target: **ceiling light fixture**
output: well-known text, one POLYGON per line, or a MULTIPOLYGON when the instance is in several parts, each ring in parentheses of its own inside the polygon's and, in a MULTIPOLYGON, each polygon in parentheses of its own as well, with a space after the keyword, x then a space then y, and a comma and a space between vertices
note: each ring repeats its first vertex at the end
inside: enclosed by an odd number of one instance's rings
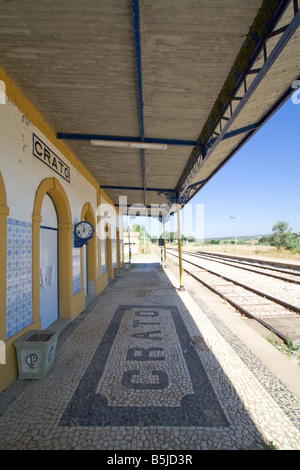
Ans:
POLYGON ((99 146, 113 147, 128 148, 148 149, 159 150, 166 150, 168 146, 166 145, 168 144, 137 142, 120 141, 100 140, 95 140, 93 139, 89 141, 92 145, 99 146))

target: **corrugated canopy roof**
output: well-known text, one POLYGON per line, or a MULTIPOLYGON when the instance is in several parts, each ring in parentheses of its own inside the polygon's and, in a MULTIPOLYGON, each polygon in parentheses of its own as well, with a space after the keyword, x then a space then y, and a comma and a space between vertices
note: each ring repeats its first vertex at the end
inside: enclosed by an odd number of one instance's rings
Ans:
POLYGON ((119 204, 119 196, 127 196, 127 205, 141 204, 149 209, 155 205, 178 203, 182 205, 189 201, 284 102, 292 94, 294 81, 299 79, 299 16, 298 1, 225 0, 79 0, 25 1, 0 2, 0 60, 1 64, 78 158, 86 167, 115 204, 119 204), (129 142, 136 144, 167 144, 167 149, 154 149, 117 147, 129 142), (108 141, 118 141, 111 147, 108 141))

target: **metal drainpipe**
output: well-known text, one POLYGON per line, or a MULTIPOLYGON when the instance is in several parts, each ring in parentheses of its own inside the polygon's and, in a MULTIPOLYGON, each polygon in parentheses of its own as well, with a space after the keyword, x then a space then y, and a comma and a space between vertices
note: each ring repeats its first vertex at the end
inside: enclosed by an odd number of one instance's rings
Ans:
POLYGON ((179 269, 180 281, 180 285, 179 289, 180 291, 184 291, 185 289, 183 285, 183 275, 182 258, 181 239, 181 232, 180 213, 180 206, 181 205, 177 204, 177 208, 178 228, 178 241, 179 261, 179 269))
POLYGON ((165 226, 165 222, 163 222, 163 229, 164 245, 164 267, 166 267, 166 241, 165 226))

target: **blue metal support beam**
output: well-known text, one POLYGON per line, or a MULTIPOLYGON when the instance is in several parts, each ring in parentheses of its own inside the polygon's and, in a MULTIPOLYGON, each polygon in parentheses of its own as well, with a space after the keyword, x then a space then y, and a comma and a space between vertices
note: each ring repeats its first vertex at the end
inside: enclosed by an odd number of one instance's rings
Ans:
POLYGON ((275 112, 286 98, 286 94, 292 94, 290 89, 282 97, 260 122, 250 124, 242 128, 230 132, 230 128, 237 117, 259 85, 299 26, 300 22, 299 0, 279 0, 274 8, 262 35, 253 28, 249 41, 255 44, 254 48, 250 51, 247 63, 242 69, 238 68, 233 71, 238 77, 232 90, 224 102, 218 117, 213 121, 208 121, 210 129, 209 134, 205 134, 202 142, 201 135, 197 141, 193 141, 177 139, 167 139, 145 138, 144 129, 142 74, 139 0, 132 0, 136 61, 139 115, 140 119, 140 138, 136 137, 67 133, 57 133, 57 138, 61 139, 82 140, 112 140, 120 142, 155 143, 162 143, 172 146, 189 146, 194 148, 188 163, 175 189, 146 188, 146 175, 145 150, 142 151, 143 188, 133 187, 101 186, 108 189, 144 190, 145 206, 149 207, 146 201, 146 191, 156 191, 160 194, 164 193, 170 203, 184 204, 206 184, 219 170, 264 124, 269 118, 271 112, 275 112), (234 137, 240 134, 245 134, 241 141, 206 180, 191 184, 201 167, 214 151, 216 147, 221 141, 234 137), (294 17, 289 24, 277 29, 276 27, 287 7, 292 1, 294 6, 294 17), (270 37, 282 35, 268 57, 267 55, 266 42, 270 37), (262 51, 265 62, 262 67, 255 68, 255 62, 262 51), (256 76, 248 88, 247 79, 249 75, 256 76), (233 107, 234 101, 237 106, 233 107))
MULTIPOLYGON (((160 188, 147 188, 147 191, 151 192, 157 192, 159 196, 160 194, 164 194, 170 205, 176 202, 178 196, 176 191, 172 189, 160 188)), ((142 187, 138 187, 118 186, 108 185, 104 185, 100 187, 103 189, 109 189, 123 191, 142 191, 145 189, 142 187)))
MULTIPOLYGON (((186 140, 182 139, 172 139, 150 138, 146 138, 142 141, 141 139, 136 137, 118 136, 91 134, 68 133, 57 132, 57 138, 60 139, 71 140, 88 141, 92 140, 105 141, 128 142, 132 142, 142 144, 142 143, 157 144, 165 144, 169 146, 181 146, 194 147, 197 145, 197 141, 186 140)), ((234 137, 239 134, 244 133, 248 131, 257 127, 259 123, 255 123, 248 126, 243 127, 239 129, 229 132, 225 134, 223 140, 228 139, 234 137)), ((213 139, 209 142, 213 143, 213 139)))
MULTIPOLYGON (((127 191, 128 190, 139 191, 143 191, 144 188, 142 187, 123 186, 108 185, 101 185, 101 189, 108 189, 119 190, 123 190, 127 191)), ((166 191, 175 193, 175 190, 163 188, 147 188, 147 191, 162 192, 166 191)))
MULTIPOLYGON (((230 95, 225 103, 217 121, 206 140, 199 145, 191 162, 176 187, 180 198, 186 193, 191 182, 199 171, 205 161, 206 162, 217 146, 225 137, 229 133, 229 129, 239 114, 245 106, 280 54, 299 26, 300 22, 300 12, 297 0, 294 3, 294 16, 290 23, 280 33, 282 34, 276 45, 267 58, 265 44, 272 32, 276 32, 276 26, 291 1, 283 1, 279 2, 271 20, 266 27, 265 31, 258 41, 256 46, 230 95), (264 52, 264 63, 262 67, 255 70, 252 68, 261 52, 264 52), (249 88, 247 88, 246 79, 249 73, 256 75, 249 88), (237 96, 237 92, 244 83, 244 94, 241 96, 237 96), (238 104, 233 112, 232 101, 237 101, 238 104), (225 120, 226 124, 224 126, 222 120, 225 120)), ((256 127, 250 132, 255 132, 256 127)))
POLYGON ((170 139, 152 138, 148 138, 144 137, 143 141, 139 137, 117 136, 107 135, 91 134, 69 133, 57 132, 57 139, 89 141, 92 140, 106 141, 127 142, 141 143, 158 144, 165 144, 169 146, 187 146, 194 147, 197 142, 188 140, 180 139, 170 139))
MULTIPOLYGON (((140 123, 141 141, 144 142, 144 126, 143 103, 142 73, 141 47, 140 26, 140 17, 139 0, 132 0, 133 21, 134 25, 135 52, 136 58, 137 81, 138 87, 138 95, 139 109, 140 123)), ((142 164, 142 168, 144 191, 144 199, 145 205, 147 205, 146 184, 146 173, 145 150, 143 149, 141 150, 142 164)))
MULTIPOLYGON (((295 91, 295 88, 291 85, 283 95, 279 99, 275 104, 257 125, 254 129, 249 129, 249 131, 239 144, 228 154, 225 160, 218 166, 207 180, 203 181, 201 185, 198 186, 198 188, 194 187, 196 185, 190 185, 185 193, 181 197, 181 203, 187 203, 190 197, 191 190, 195 189, 193 196, 201 189, 202 189, 209 180, 214 177, 247 142, 252 138, 281 107, 292 95, 295 91)), ((299 83, 300 81, 300 75, 299 77, 299 83)))

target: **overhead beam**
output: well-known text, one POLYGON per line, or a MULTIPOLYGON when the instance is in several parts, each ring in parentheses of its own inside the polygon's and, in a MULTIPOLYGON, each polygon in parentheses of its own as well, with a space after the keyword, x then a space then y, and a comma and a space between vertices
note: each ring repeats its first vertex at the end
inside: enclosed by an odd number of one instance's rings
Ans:
MULTIPOLYGON (((257 122, 252 124, 251 124, 227 133, 224 136, 222 140, 224 140, 232 138, 244 133, 257 129, 259 127, 259 123, 257 122)), ((205 145, 209 146, 213 145, 217 139, 217 137, 209 140, 209 142, 205 145)))
MULTIPOLYGON (((144 126, 143 99, 142 76, 142 71, 141 48, 140 25, 140 17, 139 0, 132 0, 133 21, 134 25, 135 54, 136 58, 137 83, 138 89, 139 114, 140 118, 140 123, 141 141, 144 142, 144 126)), ((144 199, 145 205, 147 205, 146 184, 146 170, 145 153, 144 149, 141 150, 142 170, 144 190, 144 199)))
MULTIPOLYGON (((69 133, 57 132, 56 137, 58 139, 84 141, 90 141, 109 142, 115 142, 117 147, 119 143, 135 143, 142 146, 146 149, 147 148, 147 144, 151 145, 155 145, 178 146, 182 146, 193 147, 197 146, 197 141, 186 140, 182 139, 172 139, 150 138, 146 138, 142 141, 141 139, 136 137, 118 136, 105 135, 93 134, 69 133)), ((256 128, 259 123, 255 123, 229 132, 225 134, 223 139, 229 139, 239 134, 247 132, 251 128, 256 128)))
MULTIPOLYGON (((245 44, 253 43, 255 36, 260 38, 256 41, 256 46, 253 48, 252 53, 248 53, 248 60, 238 78, 223 106, 214 125, 210 125, 212 130, 203 139, 208 123, 203 129, 199 137, 198 141, 203 143, 194 148, 188 163, 176 187, 180 197, 183 195, 203 165, 214 151, 217 146, 224 138, 235 120, 278 57, 299 26, 300 14, 297 2, 294 2, 294 16, 290 23, 284 30, 281 37, 272 51, 268 58, 264 52, 264 63, 262 67, 255 70, 252 69, 260 53, 266 51, 265 44, 270 34, 275 30, 278 23, 290 2, 291 1, 279 1, 273 11, 272 15, 267 23, 263 34, 258 35, 258 25, 262 18, 258 17, 245 44), (248 89, 246 78, 248 73, 257 74, 248 89), (238 97, 237 93, 244 83, 244 94, 238 97), (238 103, 233 112, 232 103, 234 100, 238 103), (226 117, 225 124, 223 126, 223 121, 226 117)), ((239 55, 231 73, 237 73, 238 69, 239 57, 246 53, 244 45, 239 55)), ((263 8, 268 9, 267 3, 266 1, 263 8)), ((232 80, 229 75, 228 81, 232 80)))
MULTIPOLYGON (((158 195, 163 194, 164 194, 167 200, 170 205, 174 204, 177 200, 178 195, 176 191, 172 189, 160 188, 146 188, 146 191, 154 192, 153 191, 158 193, 158 195)), ((105 185, 100 187, 103 189, 109 189, 123 191, 132 191, 130 190, 137 191, 142 191, 145 189, 142 187, 131 187, 121 186, 105 185)))
MULTIPOLYGON (((201 187, 197 188, 193 195, 195 195, 221 170, 246 143, 263 127, 270 118, 272 118, 285 102, 290 98, 295 91, 295 87, 291 86, 286 91, 277 101, 273 107, 269 111, 262 119, 258 125, 247 133, 247 134, 242 140, 227 156, 223 161, 213 172, 207 180, 203 181, 201 187)), ((187 202, 189 198, 185 200, 185 204, 187 202)), ((300 83, 300 75, 298 79, 300 83)), ((188 187, 191 188, 192 185, 188 187)))
MULTIPOLYGON (((101 189, 105 189, 124 190, 142 191, 145 189, 142 187, 122 186, 106 185, 105 185, 101 185, 101 189)), ((161 192, 165 191, 174 192, 175 194, 175 190, 163 188, 148 188, 147 186, 147 191, 152 191, 161 192)))
POLYGON ((128 142, 123 142, 112 140, 92 140, 89 142, 93 145, 98 146, 110 147, 129 148, 138 148, 143 149, 166 150, 168 145, 164 144, 152 143, 138 142, 126 141, 128 142))
POLYGON ((143 140, 137 137, 119 136, 106 135, 92 134, 70 133, 57 132, 56 136, 59 139, 71 140, 88 141, 101 141, 105 142, 107 141, 124 142, 131 142, 139 144, 160 144, 170 146, 189 146, 194 147, 197 142, 195 141, 180 139, 172 139, 150 138, 146 138, 145 136, 143 140))

